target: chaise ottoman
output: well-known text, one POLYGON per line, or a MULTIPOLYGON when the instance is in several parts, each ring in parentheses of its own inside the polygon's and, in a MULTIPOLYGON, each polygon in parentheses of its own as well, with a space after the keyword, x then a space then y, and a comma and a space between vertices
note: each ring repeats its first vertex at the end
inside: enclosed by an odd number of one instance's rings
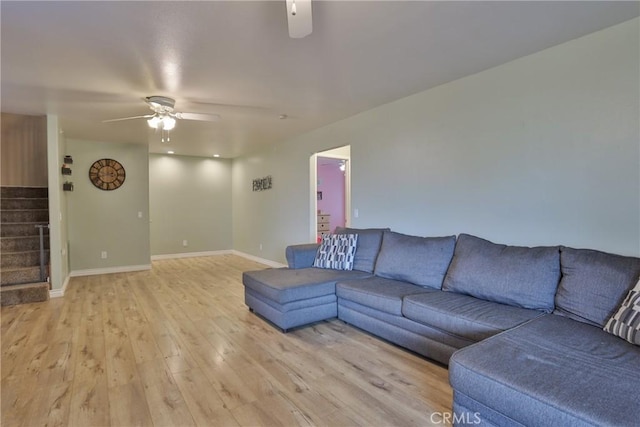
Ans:
POLYGON ((289 268, 269 269, 243 272, 243 283, 245 287, 245 304, 254 312, 260 315, 280 328, 285 332, 292 328, 323 320, 337 317, 336 281, 351 280, 369 277, 371 274, 360 271, 335 270, 311 267, 295 269, 289 268))

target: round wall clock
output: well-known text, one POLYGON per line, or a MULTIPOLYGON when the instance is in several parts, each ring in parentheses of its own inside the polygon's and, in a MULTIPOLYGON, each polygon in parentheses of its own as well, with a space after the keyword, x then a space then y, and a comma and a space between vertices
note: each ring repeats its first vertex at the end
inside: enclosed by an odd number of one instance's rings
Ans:
POLYGON ((117 161, 112 159, 100 159, 93 163, 89 171, 89 177, 94 186, 102 190, 108 191, 117 189, 124 183, 126 175, 124 167, 117 161))

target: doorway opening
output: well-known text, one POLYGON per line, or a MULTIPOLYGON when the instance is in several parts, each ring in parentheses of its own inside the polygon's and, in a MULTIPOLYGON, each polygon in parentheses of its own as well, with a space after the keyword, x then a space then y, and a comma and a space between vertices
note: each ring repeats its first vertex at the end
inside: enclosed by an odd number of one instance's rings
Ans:
POLYGON ((322 235, 334 232, 337 227, 349 227, 351 223, 351 201, 350 168, 351 164, 350 153, 350 146, 345 146, 334 149, 315 153, 311 158, 311 204, 312 208, 311 229, 311 240, 318 242, 322 240, 322 235))

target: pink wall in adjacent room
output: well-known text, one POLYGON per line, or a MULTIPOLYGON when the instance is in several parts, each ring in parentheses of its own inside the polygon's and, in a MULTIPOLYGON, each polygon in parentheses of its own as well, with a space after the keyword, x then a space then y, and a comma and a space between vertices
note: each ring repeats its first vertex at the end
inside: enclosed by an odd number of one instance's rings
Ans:
POLYGON ((345 227, 345 175, 339 168, 342 161, 337 159, 318 157, 317 175, 318 179, 317 191, 322 192, 323 199, 317 201, 317 208, 323 213, 331 215, 330 222, 330 229, 332 233, 337 226, 345 227))

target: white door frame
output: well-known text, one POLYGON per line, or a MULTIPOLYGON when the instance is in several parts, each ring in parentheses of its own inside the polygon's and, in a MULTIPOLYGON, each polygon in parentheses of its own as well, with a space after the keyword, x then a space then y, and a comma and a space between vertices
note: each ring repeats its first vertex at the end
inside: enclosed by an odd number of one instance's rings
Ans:
POLYGON ((317 234, 317 183, 318 179, 317 172, 317 161, 318 157, 325 157, 345 160, 345 223, 346 227, 351 227, 351 163, 350 146, 346 145, 332 149, 311 154, 310 161, 310 241, 316 242, 317 234))

